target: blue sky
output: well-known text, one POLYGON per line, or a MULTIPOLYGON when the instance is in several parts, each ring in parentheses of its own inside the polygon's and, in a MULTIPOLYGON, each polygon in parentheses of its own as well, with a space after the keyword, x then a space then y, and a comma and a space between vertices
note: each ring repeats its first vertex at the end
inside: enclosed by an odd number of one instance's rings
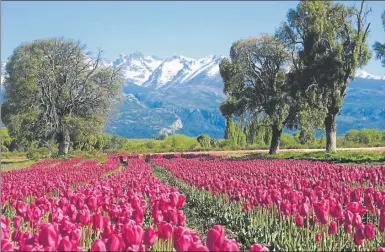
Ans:
MULTIPOLYGON (((20 2, 1 2, 1 61, 5 60, 17 46, 24 42, 28 42, 36 39, 61 36, 78 40, 87 45, 89 50, 94 51, 99 47, 104 50, 104 57, 108 60, 115 60, 121 53, 128 54, 136 49, 146 55, 153 55, 164 58, 174 55, 183 55, 189 57, 200 57, 214 54, 228 56, 231 43, 239 39, 257 35, 261 33, 273 33, 278 26, 285 20, 288 9, 296 7, 298 1, 288 1, 220 2, 107 2, 78 2, 74 1, 68 2, 32 2, 28 1, 20 2)), ((369 40, 370 46, 376 41, 385 42, 385 32, 382 27, 380 15, 385 8, 385 3, 379 1, 369 3, 373 10, 369 18, 372 25, 369 40)), ((385 71, 378 60, 372 59, 364 69, 373 75, 384 75, 385 71)), ((344 2, 349 5, 355 2, 344 2)))

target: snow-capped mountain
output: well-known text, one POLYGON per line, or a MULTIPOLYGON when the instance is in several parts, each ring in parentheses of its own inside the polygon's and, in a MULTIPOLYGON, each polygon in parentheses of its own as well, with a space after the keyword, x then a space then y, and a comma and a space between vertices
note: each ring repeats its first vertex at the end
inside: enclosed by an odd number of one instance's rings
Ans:
POLYGON ((120 68, 125 79, 127 83, 131 83, 137 85, 142 85, 146 81, 147 81, 150 76, 153 72, 162 62, 162 60, 156 57, 150 56, 143 56, 140 52, 135 51, 129 55, 120 54, 119 58, 112 62, 111 65, 115 66, 120 68))
POLYGON ((181 84, 185 84, 191 82, 195 78, 199 76, 201 78, 214 79, 219 76, 219 63, 223 57, 219 57, 211 55, 211 56, 206 57, 198 59, 194 59, 181 56, 175 56, 164 61, 156 68, 149 78, 143 85, 144 87, 159 88, 168 87, 174 84, 180 85, 181 84))
POLYGON ((385 76, 376 76, 369 73, 361 69, 358 69, 356 72, 355 77, 358 78, 370 79, 377 80, 385 80, 385 76))

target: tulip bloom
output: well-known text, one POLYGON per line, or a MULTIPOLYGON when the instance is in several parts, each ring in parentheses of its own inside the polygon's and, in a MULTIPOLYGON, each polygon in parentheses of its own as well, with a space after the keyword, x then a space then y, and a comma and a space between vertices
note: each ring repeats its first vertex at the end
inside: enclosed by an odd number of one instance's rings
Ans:
POLYGON ((103 216, 99 213, 97 213, 93 215, 93 230, 99 230, 103 228, 103 216))
POLYGON ((357 226, 355 230, 354 237, 354 243, 358 246, 362 245, 363 242, 365 238, 364 228, 364 224, 361 224, 357 226))
POLYGON ((172 226, 168 223, 164 221, 163 221, 159 223, 158 228, 159 238, 166 240, 170 238, 172 234, 172 226))
POLYGON ((344 216, 344 223, 347 224, 351 224, 353 223, 354 215, 351 211, 347 210, 346 209, 344 216))
POLYGON ((354 216, 353 221, 353 226, 356 227, 360 226, 362 223, 362 219, 360 214, 358 213, 357 212, 354 216))
POLYGON ((238 243, 233 239, 227 239, 225 238, 222 243, 221 246, 221 251, 240 251, 240 249, 238 243))
POLYGON ((109 239, 107 241, 105 245, 106 245, 107 252, 108 251, 120 251, 122 247, 121 241, 118 236, 114 235, 111 235, 109 239))
POLYGON ((191 236, 190 232, 182 227, 176 227, 174 230, 174 246, 177 252, 178 251, 189 251, 189 249, 192 245, 193 243, 193 239, 191 236))
POLYGON ((255 244, 250 247, 250 252, 267 252, 270 250, 267 248, 262 244, 255 244))
POLYGON ((308 205, 309 204, 304 203, 299 206, 299 211, 300 215, 304 217, 309 215, 310 209, 308 205))
POLYGON ((21 226, 22 222, 22 218, 19 216, 15 216, 13 222, 14 227, 17 229, 21 226))
POLYGON ((315 239, 318 243, 320 241, 322 237, 320 233, 316 233, 315 235, 315 239))
POLYGON ((4 239, 2 240, 1 241, 1 251, 14 251, 13 244, 10 242, 4 239))
POLYGON ((39 243, 44 247, 49 247, 55 249, 57 249, 56 248, 58 244, 58 235, 57 231, 52 224, 45 224, 41 226, 39 234, 39 243))
POLYGON ((338 231, 338 226, 336 221, 332 221, 329 226, 329 234, 336 234, 338 231))
POLYGON ((152 227, 148 227, 148 228, 144 234, 144 244, 148 246, 153 246, 156 242, 157 237, 157 233, 155 231, 152 227))
POLYGON ((70 240, 72 244, 72 247, 75 248, 79 246, 81 242, 82 238, 82 230, 79 226, 79 228, 77 228, 71 232, 70 236, 70 240))
POLYGON ((375 238, 375 229, 374 224, 370 223, 369 223, 365 225, 364 234, 365 234, 365 238, 371 240, 375 238))
POLYGON ((211 228, 207 234, 207 237, 206 244, 210 251, 220 251, 221 249, 221 245, 224 239, 224 231, 223 227, 219 225, 215 225, 212 229, 211 228))
POLYGON ((314 203, 314 211, 319 221, 323 224, 327 224, 328 222, 328 217, 330 208, 328 200, 323 200, 323 201, 316 203, 314 203))
POLYGON ((178 199, 177 208, 180 209, 184 207, 186 202, 186 198, 184 194, 179 194, 178 199))
POLYGON ((13 230, 12 237, 12 241, 13 241, 17 242, 21 240, 24 235, 24 231, 20 230, 15 230, 14 232, 13 230))
POLYGON ((295 217, 295 222, 297 227, 303 227, 304 225, 304 221, 303 217, 299 214, 298 213, 295 217))
POLYGON ((130 245, 138 245, 142 243, 144 232, 142 226, 135 224, 130 224, 130 223, 126 225, 123 230, 123 237, 126 242, 130 245))
POLYGON ((200 243, 193 243, 190 249, 192 250, 190 251, 203 252, 209 252, 209 249, 205 246, 200 243))
POLYGON ((106 247, 103 241, 99 239, 96 239, 94 243, 91 248, 91 250, 92 252, 96 252, 107 251, 106 248, 106 247))
POLYGON ((27 212, 27 208, 26 204, 22 201, 18 201, 16 205, 16 210, 17 214, 24 217, 25 213, 27 212))
POLYGON ((344 223, 344 231, 347 233, 351 233, 352 231, 352 226, 350 224, 344 223))
POLYGON ((74 250, 72 248, 72 244, 69 239, 68 236, 66 236, 62 238, 59 244, 58 249, 58 250, 63 251, 70 251, 74 250))

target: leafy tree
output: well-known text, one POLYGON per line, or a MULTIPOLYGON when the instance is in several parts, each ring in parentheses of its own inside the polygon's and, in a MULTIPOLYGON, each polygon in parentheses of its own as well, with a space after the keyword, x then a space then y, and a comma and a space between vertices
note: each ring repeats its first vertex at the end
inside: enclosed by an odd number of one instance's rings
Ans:
POLYGON ((7 128, 1 128, 0 131, 0 138, 1 148, 1 152, 6 152, 10 150, 11 145, 13 141, 12 137, 9 136, 7 128))
POLYGON ((324 122, 326 133, 326 151, 331 152, 336 152, 336 117, 340 110, 342 103, 347 91, 347 86, 354 77, 356 69, 366 64, 370 58, 367 40, 370 24, 367 24, 366 19, 370 11, 364 10, 364 1, 359 8, 353 7, 345 7, 342 3, 335 4, 331 1, 301 1, 295 10, 289 10, 286 21, 279 30, 277 34, 284 43, 292 52, 296 79, 302 92, 312 94, 304 97, 310 97, 311 104, 322 110, 326 110, 324 122))
MULTIPOLYGON (((54 138, 60 143, 59 148, 61 153, 67 153, 71 138, 71 128, 75 127, 73 123, 91 126, 95 122, 92 118, 105 118, 112 107, 113 102, 117 100, 117 96, 123 80, 118 69, 101 65, 101 50, 97 53, 96 57, 90 58, 91 54, 85 52, 86 47, 78 42, 61 38, 39 40, 23 44, 16 48, 13 54, 9 59, 6 66, 5 89, 5 102, 2 109, 2 117, 12 136, 16 138, 25 138, 30 141, 34 140, 45 141, 54 138)), ((88 127, 89 131, 95 127, 88 127)))
POLYGON ((315 139, 314 131, 313 131, 309 129, 302 129, 296 133, 295 136, 298 140, 299 143, 303 145, 307 144, 311 144, 315 142, 316 138, 315 139))
POLYGON ((266 35, 261 36, 238 41, 233 44, 230 51, 230 59, 223 59, 220 65, 220 73, 224 82, 224 92, 228 95, 228 99, 220 105, 220 109, 223 115, 227 117, 234 115, 240 116, 246 113, 255 114, 262 114, 270 119, 271 123, 272 134, 269 153, 272 154, 276 153, 279 149, 280 138, 284 127, 294 118, 298 107, 295 103, 299 100, 294 98, 296 88, 288 85, 295 82, 287 82, 284 68, 289 62, 289 53, 278 39, 272 36, 266 35))
POLYGON ((237 145, 242 147, 246 145, 246 136, 243 129, 241 121, 237 121, 235 124, 235 133, 234 140, 237 145))
POLYGON ((346 141, 357 143, 359 143, 360 139, 360 131, 358 130, 348 130, 350 131, 346 132, 344 137, 346 141))
POLYGON ((197 138, 198 143, 200 144, 202 148, 208 148, 210 147, 210 143, 211 139, 207 134, 203 134, 198 137, 197 138))
POLYGON ((224 138, 229 140, 232 139, 232 140, 234 139, 235 131, 235 127, 234 122, 231 116, 227 116, 226 119, 226 126, 224 138))
POLYGON ((219 142, 217 139, 212 138, 210 141, 210 146, 214 148, 218 147, 220 143, 219 142))
MULTIPOLYGON (((373 49, 376 53, 376 59, 377 59, 381 60, 382 66, 385 67, 385 43, 375 42, 373 46, 373 49)), ((384 29, 385 31, 385 10, 381 16, 384 29)))

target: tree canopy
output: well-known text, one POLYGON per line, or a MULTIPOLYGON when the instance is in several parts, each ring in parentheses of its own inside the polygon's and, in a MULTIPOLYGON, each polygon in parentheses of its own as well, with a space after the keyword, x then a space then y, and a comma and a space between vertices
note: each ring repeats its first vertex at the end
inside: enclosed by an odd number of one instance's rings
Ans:
POLYGON ((336 117, 340 110, 347 91, 347 85, 354 77, 356 69, 365 65, 371 57, 367 43, 367 38, 370 31, 370 23, 368 24, 366 18, 370 11, 365 9, 364 1, 357 7, 347 7, 339 3, 335 4, 331 1, 303 1, 294 9, 289 10, 286 21, 279 30, 277 34, 285 44, 292 52, 293 64, 297 70, 297 77, 302 93, 314 93, 307 97, 313 97, 312 104, 321 109, 327 109, 324 121, 327 139, 326 150, 332 152, 336 152, 336 117))
MULTIPOLYGON (((376 59, 382 60, 381 61, 381 63, 384 68, 385 66, 385 43, 375 42, 373 46, 373 50, 375 51, 376 55, 376 59)), ((385 10, 381 16, 383 26, 385 32, 385 10)))
POLYGON ((70 130, 72 134, 75 128, 90 131, 101 131, 103 119, 107 116, 118 96, 120 87, 123 82, 119 70, 102 64, 101 51, 100 49, 95 57, 85 51, 86 47, 79 42, 62 38, 54 38, 33 41, 21 45, 15 49, 13 54, 8 60, 6 65, 5 90, 5 102, 2 107, 2 118, 9 130, 10 135, 16 138, 24 138, 46 142, 50 139, 55 139, 60 142, 60 152, 67 153, 70 139, 70 130))
POLYGON ((289 66, 290 55, 284 46, 276 37, 269 35, 261 35, 263 36, 238 41, 233 44, 230 50, 230 59, 224 59, 220 64, 220 73, 224 82, 224 91, 229 97, 220 107, 222 114, 226 117, 234 115, 240 116, 248 113, 255 117, 262 114, 270 119, 272 130, 272 134, 270 153, 276 153, 279 147, 280 136, 284 127, 288 125, 289 121, 293 121, 298 109, 296 96, 294 82, 288 82, 286 76, 286 70, 289 66))

